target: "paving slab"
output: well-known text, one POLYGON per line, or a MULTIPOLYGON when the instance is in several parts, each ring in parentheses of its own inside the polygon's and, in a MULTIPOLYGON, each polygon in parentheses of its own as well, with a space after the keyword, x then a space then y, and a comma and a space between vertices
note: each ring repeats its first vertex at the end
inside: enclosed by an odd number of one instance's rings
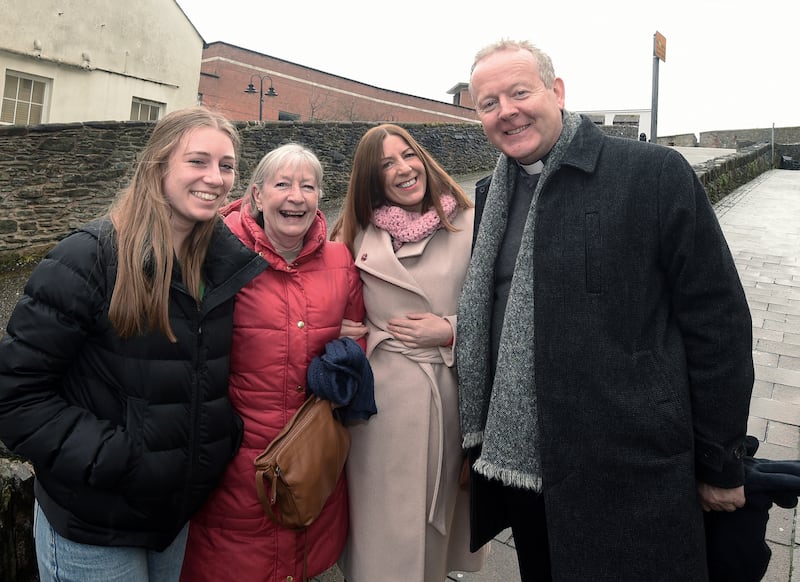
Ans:
MULTIPOLYGON (((750 306, 753 324, 755 380, 748 430, 761 441, 757 457, 797 460, 800 441, 800 376, 796 338, 800 333, 800 274, 797 270, 800 259, 800 172, 788 170, 770 170, 738 189, 717 205, 718 217, 737 265, 750 306)), ((775 506, 771 509, 766 538, 773 553, 765 581, 800 582, 797 527, 797 508, 786 509, 775 506)))

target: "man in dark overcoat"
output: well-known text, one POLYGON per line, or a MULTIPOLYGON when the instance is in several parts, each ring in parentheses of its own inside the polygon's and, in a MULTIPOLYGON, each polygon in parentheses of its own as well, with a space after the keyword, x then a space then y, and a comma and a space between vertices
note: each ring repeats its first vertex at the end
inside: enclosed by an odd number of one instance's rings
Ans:
POLYGON ((477 184, 473 252, 458 311, 458 365, 464 446, 471 462, 472 540, 476 549, 506 527, 512 529, 523 581, 703 582, 708 579, 702 511, 733 511, 744 504, 742 456, 753 378, 751 318, 734 262, 706 193, 688 162, 675 150, 650 143, 606 136, 588 119, 564 109, 564 82, 555 76, 550 58, 528 42, 502 41, 479 51, 471 72, 470 91, 487 138, 501 151, 493 175, 477 184))

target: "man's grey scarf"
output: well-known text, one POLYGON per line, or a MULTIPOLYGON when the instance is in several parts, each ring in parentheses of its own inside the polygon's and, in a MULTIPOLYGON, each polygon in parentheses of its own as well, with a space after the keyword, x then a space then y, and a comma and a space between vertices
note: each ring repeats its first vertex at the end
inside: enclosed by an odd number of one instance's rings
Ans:
POLYGON ((488 478, 497 479, 510 486, 541 491, 542 479, 539 443, 540 439, 535 386, 533 290, 534 279, 533 262, 534 231, 538 197, 549 178, 556 170, 581 121, 579 114, 563 111, 563 131, 549 154, 535 190, 522 235, 508 299, 501 335, 495 377, 490 379, 490 331, 494 283, 495 262, 507 225, 509 198, 514 191, 518 165, 501 153, 493 174, 458 309, 457 328, 458 346, 456 351, 459 377, 460 409, 464 449, 482 444, 482 451, 474 466, 475 470, 488 478))

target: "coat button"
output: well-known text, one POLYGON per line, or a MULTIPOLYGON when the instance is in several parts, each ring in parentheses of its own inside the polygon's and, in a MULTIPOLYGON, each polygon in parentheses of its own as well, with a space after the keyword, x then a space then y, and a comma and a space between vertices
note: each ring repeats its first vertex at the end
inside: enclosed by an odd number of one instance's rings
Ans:
POLYGON ((303 321, 299 321, 297 322, 297 326, 299 329, 303 329, 305 327, 305 323, 303 321))
POLYGON ((293 575, 292 577, 291 575, 286 577, 286 582, 293 582, 293 575))
POLYGON ((361 261, 366 261, 367 259, 367 253, 363 253, 361 257, 361 261))
POLYGON ((302 392, 304 390, 303 386, 298 385, 297 387, 296 385, 296 391, 298 392, 302 392))

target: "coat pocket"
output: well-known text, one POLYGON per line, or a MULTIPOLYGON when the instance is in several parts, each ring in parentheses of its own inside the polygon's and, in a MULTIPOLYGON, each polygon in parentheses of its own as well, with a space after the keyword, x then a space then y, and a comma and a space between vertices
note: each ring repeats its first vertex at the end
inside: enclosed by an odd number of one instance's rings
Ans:
POLYGON ((634 353, 638 387, 648 397, 650 410, 648 417, 653 426, 652 434, 658 437, 663 447, 673 453, 685 452, 693 447, 693 433, 687 384, 678 384, 675 379, 670 379, 669 375, 650 350, 634 353))
POLYGON ((601 267, 602 247, 599 212, 593 211, 585 213, 585 258, 586 280, 586 289, 588 293, 597 294, 602 292, 602 271, 601 267))

